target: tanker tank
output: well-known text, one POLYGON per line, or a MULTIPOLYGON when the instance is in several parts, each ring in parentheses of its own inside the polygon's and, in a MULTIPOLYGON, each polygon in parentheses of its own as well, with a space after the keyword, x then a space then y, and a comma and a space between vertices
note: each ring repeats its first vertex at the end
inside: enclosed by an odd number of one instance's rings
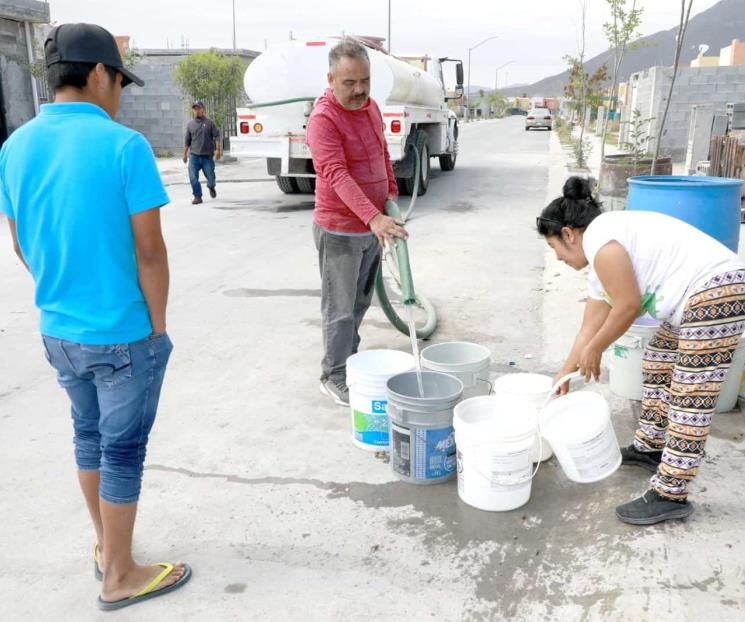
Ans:
MULTIPOLYGON (((331 39, 312 43, 297 42, 268 50, 255 59, 247 69, 244 78, 244 88, 252 103, 259 104, 299 98, 315 99, 327 89, 328 51, 339 41, 331 39)), ((405 105, 444 109, 443 89, 438 79, 423 70, 394 57, 367 47, 371 68, 371 97, 381 105, 405 105)))

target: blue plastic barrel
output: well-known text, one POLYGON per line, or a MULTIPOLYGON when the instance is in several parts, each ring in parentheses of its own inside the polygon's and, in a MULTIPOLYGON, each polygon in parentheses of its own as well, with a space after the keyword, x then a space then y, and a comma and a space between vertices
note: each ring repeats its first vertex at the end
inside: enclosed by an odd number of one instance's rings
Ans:
POLYGON ((741 186, 745 182, 740 179, 700 176, 638 176, 629 179, 629 190, 626 209, 659 212, 672 216, 690 224, 718 240, 733 251, 737 252, 739 243, 740 225, 741 186))

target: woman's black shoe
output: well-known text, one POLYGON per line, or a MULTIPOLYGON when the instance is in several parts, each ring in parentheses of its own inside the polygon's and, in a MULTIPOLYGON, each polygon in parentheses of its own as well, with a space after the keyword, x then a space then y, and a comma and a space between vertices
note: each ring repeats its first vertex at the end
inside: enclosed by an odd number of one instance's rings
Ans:
POLYGON ((639 466, 653 473, 657 471, 657 468, 661 461, 662 451, 648 452, 642 452, 636 449, 633 444, 627 447, 621 448, 622 462, 623 465, 630 465, 639 466))

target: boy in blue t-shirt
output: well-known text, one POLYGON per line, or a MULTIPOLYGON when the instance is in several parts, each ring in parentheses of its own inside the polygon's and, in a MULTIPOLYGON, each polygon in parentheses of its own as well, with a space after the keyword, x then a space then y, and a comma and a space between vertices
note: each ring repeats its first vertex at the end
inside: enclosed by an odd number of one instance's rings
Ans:
POLYGON ((81 487, 98 537, 94 552, 95 573, 103 582, 98 604, 103 610, 116 609, 175 590, 188 582, 192 571, 187 564, 137 565, 132 558, 131 544, 148 437, 155 418, 161 387, 172 345, 166 333, 166 308, 169 279, 167 255, 161 231, 159 208, 169 202, 150 147, 142 135, 113 121, 119 107, 121 89, 131 83, 144 83, 124 67, 114 37, 101 27, 87 24, 64 24, 51 31, 44 45, 50 85, 55 93, 55 103, 42 106, 40 115, 13 133, 0 151, 0 209, 7 217, 16 252, 33 277, 45 354, 71 400, 76 463, 81 487))

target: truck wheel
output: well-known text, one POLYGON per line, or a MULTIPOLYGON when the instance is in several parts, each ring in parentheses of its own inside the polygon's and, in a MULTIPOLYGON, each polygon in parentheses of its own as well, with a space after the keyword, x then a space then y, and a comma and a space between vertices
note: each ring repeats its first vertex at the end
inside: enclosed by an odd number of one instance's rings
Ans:
MULTIPOLYGON (((416 147, 419 154, 420 160, 419 185, 417 195, 421 196, 425 194, 428 187, 431 169, 427 133, 418 130, 416 138, 416 147)), ((409 196, 413 195, 415 178, 413 175, 411 178, 402 179, 404 192, 402 194, 409 196)))
POLYGON ((457 156, 454 152, 453 154, 447 154, 439 156, 440 169, 443 171, 452 171, 455 167, 455 165, 457 156))
POLYGON ((457 156, 457 149, 459 130, 458 125, 456 122, 453 129, 454 143, 452 153, 449 153, 439 156, 440 169, 443 171, 452 171, 455 167, 457 156))
POLYGON ((315 178, 305 177, 296 177, 295 180, 298 187, 300 193, 309 194, 314 194, 316 185, 316 181, 315 178))
POLYGON ((419 196, 426 194, 429 184, 431 169, 431 164, 430 153, 428 143, 427 133, 421 132, 417 146, 420 154, 420 161, 421 165, 420 176, 420 181, 418 193, 419 196))
POLYGON ((283 193, 288 194, 295 194, 299 193, 299 189, 295 178, 291 177, 281 176, 276 176, 276 182, 279 188, 283 193))

